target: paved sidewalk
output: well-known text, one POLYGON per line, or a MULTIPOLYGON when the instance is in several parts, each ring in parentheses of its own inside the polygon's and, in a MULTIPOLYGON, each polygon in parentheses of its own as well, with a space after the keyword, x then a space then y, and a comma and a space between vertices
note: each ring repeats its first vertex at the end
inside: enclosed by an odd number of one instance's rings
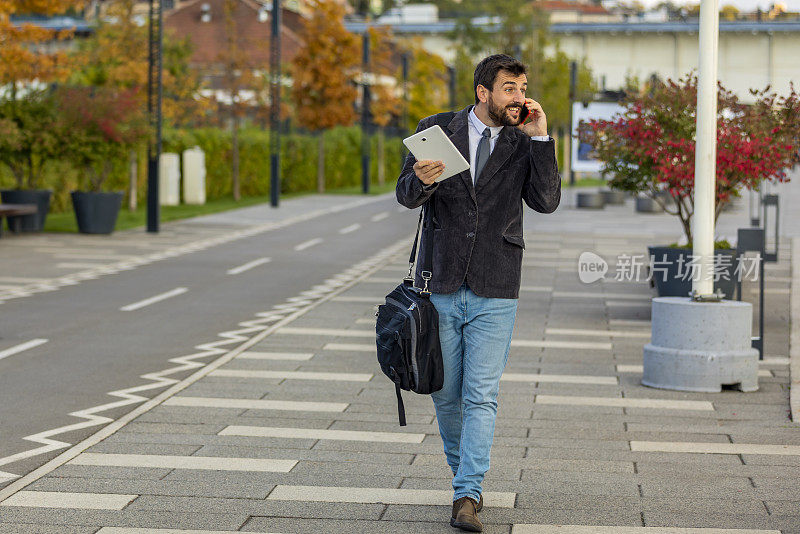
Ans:
MULTIPOLYGON (((363 278, 292 316, 264 316, 278 322, 220 360, 221 366, 199 370, 196 380, 92 447, 72 451, 72 459, 0 502, 0 533, 121 534, 233 531, 272 533, 349 532, 378 533, 449 533, 450 478, 429 397, 405 395, 409 426, 398 427, 393 386, 379 371, 374 356, 374 306, 404 274, 405 242, 390 255, 361 265, 363 278)), ((577 280, 575 257, 585 249, 610 258, 622 252, 639 253, 660 232, 645 234, 639 225, 626 234, 537 230, 554 222, 540 216, 527 223, 523 285, 511 356, 502 384, 492 467, 485 482, 484 532, 521 534, 740 533, 800 533, 800 426, 788 419, 788 294, 775 294, 774 338, 784 335, 761 366, 758 392, 686 393, 651 389, 641 385, 642 346, 649 340, 650 288, 644 283, 606 281, 586 286, 577 280)), ((786 276, 787 251, 772 276, 786 276)), ((588 216, 565 208, 561 220, 588 216)), ((24 479, 0 491, 0 499, 23 484, 24 479)))

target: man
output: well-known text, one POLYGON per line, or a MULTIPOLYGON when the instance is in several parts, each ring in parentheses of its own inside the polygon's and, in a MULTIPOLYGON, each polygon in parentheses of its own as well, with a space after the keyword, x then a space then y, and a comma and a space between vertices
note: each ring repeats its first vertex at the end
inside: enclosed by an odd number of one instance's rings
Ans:
MULTIPOLYGON (((399 203, 411 209, 426 204, 422 243, 432 239, 432 260, 431 299, 439 315, 439 332, 444 364, 444 388, 432 395, 447 461, 453 472, 454 499, 450 525, 477 533, 483 529, 477 515, 483 504, 481 485, 490 463, 500 377, 506 364, 517 308, 523 248, 522 201, 539 213, 553 213, 560 201, 560 184, 553 139, 547 135, 546 115, 538 103, 524 96, 527 86, 526 67, 508 55, 492 55, 479 62, 474 73, 475 104, 458 112, 427 117, 420 122, 417 132, 438 123, 470 164, 470 169, 440 182, 434 182, 445 170, 442 161, 417 160, 409 153, 395 189, 399 203), (530 118, 523 124, 520 118, 523 105, 530 111, 530 118)), ((417 263, 417 285, 421 287, 422 258, 417 263)))

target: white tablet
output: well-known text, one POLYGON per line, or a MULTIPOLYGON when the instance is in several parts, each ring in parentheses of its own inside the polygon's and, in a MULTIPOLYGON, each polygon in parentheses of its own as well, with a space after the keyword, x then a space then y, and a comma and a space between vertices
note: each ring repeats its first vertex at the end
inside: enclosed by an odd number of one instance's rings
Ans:
POLYGON ((409 149, 417 160, 429 160, 442 161, 445 166, 444 172, 434 181, 438 182, 458 174, 470 168, 469 163, 462 155, 438 125, 434 125, 403 140, 404 145, 409 149))

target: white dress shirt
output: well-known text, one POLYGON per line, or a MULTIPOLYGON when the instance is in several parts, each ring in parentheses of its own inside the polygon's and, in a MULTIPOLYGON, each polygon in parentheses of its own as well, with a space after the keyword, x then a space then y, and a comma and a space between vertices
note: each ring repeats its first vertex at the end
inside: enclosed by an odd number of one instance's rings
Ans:
MULTIPOLYGON (((491 154, 496 144, 498 137, 503 126, 497 127, 488 127, 479 119, 475 113, 473 107, 468 114, 470 126, 468 130, 470 165, 470 172, 474 186, 475 182, 475 177, 474 172, 477 155, 477 151, 478 145, 482 137, 483 132, 487 127, 490 129, 489 149, 491 154)), ((547 135, 543 136, 531 136, 531 139, 537 141, 547 141, 551 138, 547 135)))

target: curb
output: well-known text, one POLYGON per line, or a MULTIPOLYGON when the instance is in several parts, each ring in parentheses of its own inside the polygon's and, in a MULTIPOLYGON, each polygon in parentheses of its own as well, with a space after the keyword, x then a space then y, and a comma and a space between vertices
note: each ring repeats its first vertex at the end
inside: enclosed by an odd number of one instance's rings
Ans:
POLYGON ((800 422, 800 237, 794 237, 791 242, 791 283, 790 306, 790 321, 791 327, 789 352, 790 364, 790 408, 792 422, 800 422))

